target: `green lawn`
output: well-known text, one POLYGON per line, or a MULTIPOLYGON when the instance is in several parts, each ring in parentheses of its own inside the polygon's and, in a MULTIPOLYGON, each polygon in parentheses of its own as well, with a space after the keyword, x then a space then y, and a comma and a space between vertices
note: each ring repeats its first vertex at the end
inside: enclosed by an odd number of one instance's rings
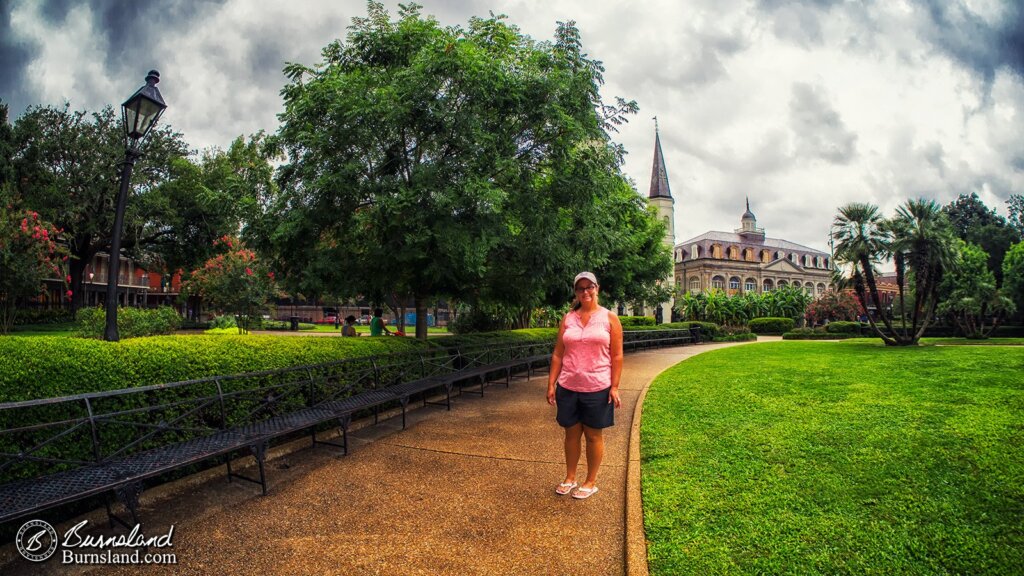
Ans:
POLYGON ((13 335, 22 336, 74 336, 78 333, 79 327, 77 322, 66 322, 62 323, 34 324, 15 326, 12 333, 13 335))
POLYGON ((655 575, 706 574, 1020 574, 1024 565, 1024 364, 1024 349, 930 346, 894 349, 867 343, 833 342, 774 342, 708 352, 671 368, 652 383, 644 408, 641 439, 643 502, 651 571, 655 575))

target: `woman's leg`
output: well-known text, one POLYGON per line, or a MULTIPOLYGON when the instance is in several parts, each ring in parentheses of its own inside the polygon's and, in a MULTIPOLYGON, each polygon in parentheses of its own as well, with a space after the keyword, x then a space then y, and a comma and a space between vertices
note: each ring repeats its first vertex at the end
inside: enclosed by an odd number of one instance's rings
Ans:
POLYGON ((582 431, 586 438, 587 463, 588 467, 586 480, 581 484, 581 488, 592 488, 595 484, 598 473, 604 454, 604 446, 602 429, 598 429, 582 426, 582 431))
POLYGON ((581 441, 583 434, 583 425, 579 423, 565 428, 564 446, 566 461, 566 474, 565 483, 575 482, 577 469, 581 453, 581 441))

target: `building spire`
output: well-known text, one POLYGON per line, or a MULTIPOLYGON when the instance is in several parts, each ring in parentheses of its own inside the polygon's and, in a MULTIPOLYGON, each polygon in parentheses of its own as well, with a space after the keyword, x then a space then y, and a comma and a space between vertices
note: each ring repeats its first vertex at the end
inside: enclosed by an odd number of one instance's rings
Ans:
POLYGON ((657 123, 657 118, 654 117, 656 130, 655 151, 653 164, 649 198, 672 198, 671 194, 663 155, 660 140, 660 136, 657 123))

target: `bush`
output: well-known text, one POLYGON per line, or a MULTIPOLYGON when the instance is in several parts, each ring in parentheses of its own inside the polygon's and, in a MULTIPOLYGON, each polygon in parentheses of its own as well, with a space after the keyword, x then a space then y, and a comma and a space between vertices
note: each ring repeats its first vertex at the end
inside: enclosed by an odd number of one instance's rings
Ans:
POLYGON ((860 334, 862 328, 860 322, 850 321, 833 321, 826 325, 825 328, 826 332, 833 334, 860 334))
MULTIPOLYGON (((177 311, 167 305, 154 309, 147 309, 132 307, 118 307, 117 324, 120 338, 135 338, 149 336, 170 334, 181 327, 181 318, 177 311)), ((106 312, 104 308, 97 307, 79 309, 76 320, 79 324, 79 335, 86 338, 102 339, 106 323, 106 312)))
POLYGON ((22 308, 17 311, 14 322, 15 325, 48 324, 70 322, 75 320, 69 308, 22 308))
POLYGON ((732 334, 728 334, 714 337, 713 342, 729 342, 752 341, 757 339, 757 334, 750 332, 739 332, 732 334))
POLYGON ((642 316, 619 316, 620 323, 624 328, 633 327, 656 326, 656 321, 654 317, 642 316))
POLYGON ((813 329, 811 328, 797 328, 782 335, 783 340, 830 340, 852 338, 860 337, 855 333, 830 333, 820 328, 813 329))
POLYGON ((209 326, 210 329, 222 329, 237 328, 237 322, 234 316, 230 315, 223 315, 215 317, 210 321, 209 326))
POLYGON ((712 322, 696 321, 686 321, 682 322, 675 322, 662 325, 661 328, 687 329, 694 326, 700 326, 702 336, 706 339, 711 339, 718 335, 722 334, 722 327, 712 322))
POLYGON ((770 317, 765 317, 761 318, 754 318, 748 322, 750 331, 756 334, 774 335, 783 334, 793 330, 795 326, 795 322, 792 318, 770 317))

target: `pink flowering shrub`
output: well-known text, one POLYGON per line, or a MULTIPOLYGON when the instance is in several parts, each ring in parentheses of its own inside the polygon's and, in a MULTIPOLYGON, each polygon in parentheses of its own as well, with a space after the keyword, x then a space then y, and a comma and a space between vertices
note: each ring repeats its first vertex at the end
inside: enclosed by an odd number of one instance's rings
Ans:
POLYGON ((278 292, 273 272, 258 260, 254 252, 246 248, 237 237, 225 236, 213 242, 215 247, 221 247, 224 251, 206 262, 201 268, 194 270, 183 286, 183 293, 200 296, 209 307, 222 313, 234 315, 240 333, 247 333, 251 322, 278 292))
MULTIPOLYGON (((25 300, 45 293, 44 279, 67 280, 67 248, 56 241, 60 231, 50 223, 40 219, 38 213, 19 208, 13 200, 8 199, 0 202, 0 334, 7 334, 13 326, 18 304, 25 300)), ((63 296, 69 300, 73 292, 67 290, 63 296)))

